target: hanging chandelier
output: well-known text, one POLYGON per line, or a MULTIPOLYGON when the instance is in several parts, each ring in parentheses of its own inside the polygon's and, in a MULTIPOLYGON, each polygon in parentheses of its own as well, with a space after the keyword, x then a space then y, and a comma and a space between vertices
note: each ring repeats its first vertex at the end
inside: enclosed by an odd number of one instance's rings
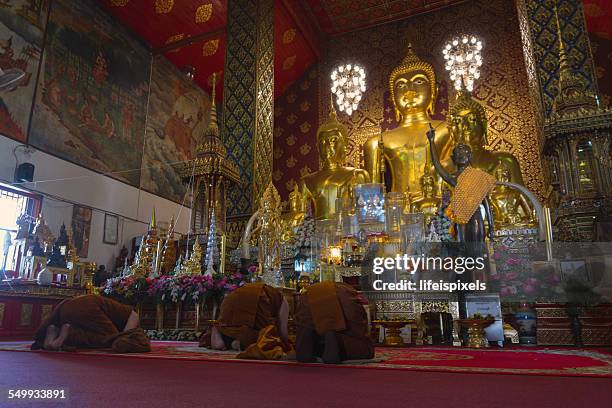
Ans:
POLYGON ((365 76, 365 72, 363 68, 354 64, 347 64, 339 66, 332 72, 331 77, 332 82, 331 91, 336 97, 336 102, 340 111, 344 111, 349 115, 356 111, 363 94, 366 89, 365 76))
POLYGON ((446 62, 445 70, 450 71, 450 78, 453 82, 456 90, 459 91, 464 87, 471 92, 474 86, 474 82, 480 77, 480 67, 482 64, 482 58, 481 51, 483 47, 482 41, 474 36, 463 35, 459 37, 454 38, 446 44, 442 51, 446 62))

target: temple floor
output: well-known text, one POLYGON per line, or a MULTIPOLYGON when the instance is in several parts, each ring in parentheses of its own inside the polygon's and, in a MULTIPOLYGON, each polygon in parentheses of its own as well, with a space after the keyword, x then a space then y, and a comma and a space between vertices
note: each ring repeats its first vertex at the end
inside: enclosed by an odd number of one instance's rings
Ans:
MULTIPOLYGON (((325 366, 321 365, 308 366, 292 362, 259 362, 236 360, 227 353, 203 353, 196 359, 197 349, 189 351, 195 345, 189 342, 178 349, 174 342, 154 342, 154 351, 148 355, 115 355, 98 352, 57 353, 51 352, 19 352, 24 343, 0 343, 0 388, 4 394, 9 389, 66 389, 66 402, 17 402, 14 406, 158 407, 217 406, 221 407, 354 406, 395 406, 402 400, 416 407, 447 407, 449 403, 473 407, 488 406, 551 407, 591 406, 606 407, 612 398, 609 363, 612 353, 606 350, 540 349, 475 350, 428 347, 395 349, 378 348, 375 361, 360 365, 325 366), (529 376, 512 374, 505 369, 512 360, 521 373, 533 372, 529 376), (466 366, 485 368, 496 368, 485 374, 465 370, 466 366), (460 366, 452 361, 463 364, 462 372, 449 372, 449 367, 460 366), (532 367, 545 367, 549 372, 536 374, 532 367), (437 372, 429 371, 436 360, 439 364, 437 372), (381 367, 388 361, 392 367, 381 367), (400 358, 409 359, 399 364, 400 358)), ((1 395, 0 406, 9 406, 5 395, 1 395)))

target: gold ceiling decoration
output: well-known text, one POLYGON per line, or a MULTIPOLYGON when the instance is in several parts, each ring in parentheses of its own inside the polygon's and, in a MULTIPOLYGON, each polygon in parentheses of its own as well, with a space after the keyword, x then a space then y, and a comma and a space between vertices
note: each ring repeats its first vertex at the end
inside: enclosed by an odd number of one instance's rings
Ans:
POLYGON ((296 32, 297 31, 293 28, 289 29, 288 29, 283 33, 282 40, 283 44, 289 44, 293 42, 295 38, 296 32))
POLYGON ((111 0, 112 5, 117 7, 121 7, 126 6, 129 2, 129 0, 111 0))
POLYGON ((155 3, 155 12, 158 14, 164 14, 169 13, 172 9, 174 5, 174 0, 156 0, 155 3))
MULTIPOLYGON (((169 44, 182 40, 185 36, 184 32, 170 36, 165 42, 165 44, 169 44)), ((178 52, 180 48, 176 48, 174 49, 167 51, 169 52, 178 52)))
POLYGON ((215 40, 210 40, 205 43, 204 44, 202 49, 203 51, 203 56, 211 56, 215 54, 217 52, 219 44, 219 39, 213 39, 215 40))
POLYGON ((296 61, 296 55, 292 55, 292 56, 287 57, 284 61, 282 66, 283 70, 287 70, 291 69, 294 65, 296 61))
POLYGON ((198 23, 205 23, 211 19, 213 8, 212 2, 208 4, 205 4, 198 7, 195 14, 195 22, 198 23))

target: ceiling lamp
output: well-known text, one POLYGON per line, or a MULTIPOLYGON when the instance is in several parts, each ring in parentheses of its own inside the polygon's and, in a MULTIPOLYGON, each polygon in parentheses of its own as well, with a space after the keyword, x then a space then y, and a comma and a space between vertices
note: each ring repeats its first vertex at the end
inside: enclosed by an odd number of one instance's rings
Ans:
POLYGON ((465 35, 454 38, 446 44, 442 51, 446 62, 446 70, 450 71, 450 78, 453 82, 456 90, 459 91, 464 87, 471 92, 474 86, 474 82, 480 77, 480 73, 479 68, 482 64, 482 60, 481 51, 483 47, 482 41, 474 36, 465 35))
POLYGON ((336 102, 340 111, 344 111, 349 115, 356 111, 363 94, 366 89, 365 76, 365 72, 363 68, 354 64, 347 64, 339 66, 332 72, 331 77, 332 82, 331 91, 336 97, 336 102))

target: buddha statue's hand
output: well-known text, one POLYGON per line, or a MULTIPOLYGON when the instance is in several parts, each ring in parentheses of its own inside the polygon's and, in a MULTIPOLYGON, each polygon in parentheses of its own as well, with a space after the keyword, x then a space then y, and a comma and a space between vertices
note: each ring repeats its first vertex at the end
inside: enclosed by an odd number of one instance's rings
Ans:
POLYGON ((427 137, 430 142, 433 142, 435 138, 435 130, 432 126, 430 122, 429 124, 429 131, 427 131, 427 137))

